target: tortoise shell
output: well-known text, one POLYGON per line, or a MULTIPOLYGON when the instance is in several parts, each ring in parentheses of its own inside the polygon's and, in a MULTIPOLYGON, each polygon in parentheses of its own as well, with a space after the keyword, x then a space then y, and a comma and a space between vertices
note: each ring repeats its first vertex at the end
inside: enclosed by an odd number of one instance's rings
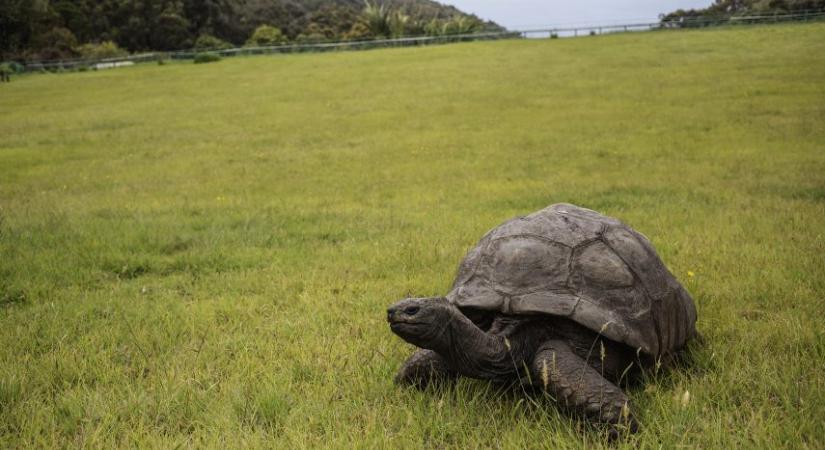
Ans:
POLYGON ((659 356, 681 348, 695 332, 696 311, 692 298, 662 263, 648 239, 616 219, 570 204, 556 204, 527 216, 513 219, 488 232, 463 260, 451 291, 447 296, 448 301, 461 309, 470 308, 519 315, 549 314, 568 318, 602 335, 653 356, 659 356))

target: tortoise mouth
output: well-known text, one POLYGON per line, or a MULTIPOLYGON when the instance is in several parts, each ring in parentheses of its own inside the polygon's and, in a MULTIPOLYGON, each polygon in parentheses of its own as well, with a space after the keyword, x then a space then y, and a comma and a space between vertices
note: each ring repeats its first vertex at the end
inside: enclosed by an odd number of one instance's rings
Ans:
POLYGON ((391 329, 395 334, 404 335, 415 335, 419 334, 426 328, 426 324, 422 323, 418 323, 401 320, 390 320, 389 324, 391 329))
POLYGON ((388 321, 391 328, 400 327, 408 327, 413 328, 420 327, 425 324, 418 322, 410 321, 402 319, 389 319, 388 321))

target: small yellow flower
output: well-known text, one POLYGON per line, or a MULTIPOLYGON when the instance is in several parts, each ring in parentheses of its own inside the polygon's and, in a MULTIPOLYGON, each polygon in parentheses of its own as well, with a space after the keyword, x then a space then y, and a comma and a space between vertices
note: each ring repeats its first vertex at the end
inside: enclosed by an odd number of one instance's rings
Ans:
POLYGON ((692 278, 696 275, 695 274, 694 272, 689 270, 688 272, 687 270, 687 273, 688 277, 692 278))

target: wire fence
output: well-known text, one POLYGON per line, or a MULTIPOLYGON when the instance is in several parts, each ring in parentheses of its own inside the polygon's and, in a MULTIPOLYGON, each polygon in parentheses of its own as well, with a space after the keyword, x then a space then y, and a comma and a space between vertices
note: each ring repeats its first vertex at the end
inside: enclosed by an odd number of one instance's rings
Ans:
POLYGON ((144 53, 114 58, 96 59, 74 59, 27 62, 23 64, 24 71, 87 70, 98 70, 166 60, 193 60, 196 55, 205 53, 228 57, 252 55, 359 50, 394 47, 405 47, 485 40, 531 38, 550 38, 569 37, 624 32, 748 25, 789 22, 805 22, 825 20, 825 10, 807 10, 792 13, 708 18, 709 17, 686 17, 675 20, 618 24, 598 24, 569 27, 544 27, 510 31, 434 36, 420 36, 391 39, 380 39, 326 42, 316 42, 256 47, 243 47, 227 49, 197 49, 181 51, 144 53))

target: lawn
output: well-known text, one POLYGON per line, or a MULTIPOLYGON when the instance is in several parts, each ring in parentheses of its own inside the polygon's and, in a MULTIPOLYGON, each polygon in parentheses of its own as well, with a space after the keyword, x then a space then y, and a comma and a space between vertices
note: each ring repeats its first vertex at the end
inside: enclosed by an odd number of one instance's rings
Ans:
POLYGON ((644 428, 617 444, 629 448, 824 448, 825 437, 825 23, 687 31, 633 33, 569 39, 480 42, 431 47, 228 59, 212 64, 152 64, 108 71, 21 76, 0 89, 0 447, 140 447, 577 448, 607 446, 602 432, 561 414, 550 401, 528 401, 471 379, 423 393, 396 387, 391 377, 413 349, 392 334, 385 323, 385 307, 404 296, 446 294, 462 256, 490 227, 556 202, 571 202, 616 216, 649 237, 670 269, 694 295, 705 345, 692 346, 693 367, 656 375, 645 387, 630 391, 644 428))

